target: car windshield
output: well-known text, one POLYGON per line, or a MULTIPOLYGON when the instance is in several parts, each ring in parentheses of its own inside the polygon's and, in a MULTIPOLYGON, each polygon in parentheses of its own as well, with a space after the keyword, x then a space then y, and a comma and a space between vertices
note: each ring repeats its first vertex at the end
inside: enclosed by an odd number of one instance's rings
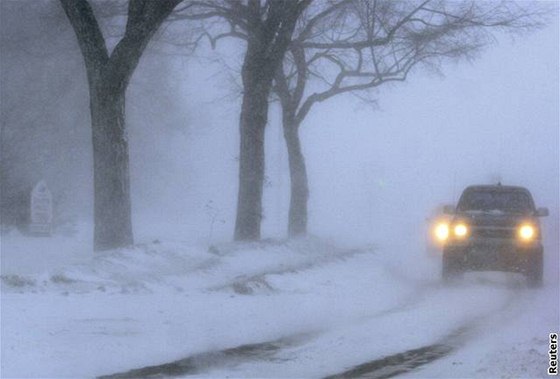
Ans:
POLYGON ((532 202, 528 194, 523 191, 516 190, 512 191, 482 190, 474 190, 463 193, 458 206, 458 211, 477 211, 490 212, 495 211, 507 213, 530 213, 533 209, 532 202))

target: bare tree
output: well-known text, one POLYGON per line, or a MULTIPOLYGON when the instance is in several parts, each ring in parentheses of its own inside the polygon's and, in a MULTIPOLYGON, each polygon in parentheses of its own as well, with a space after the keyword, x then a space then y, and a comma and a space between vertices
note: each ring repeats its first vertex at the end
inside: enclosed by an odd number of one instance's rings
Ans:
POLYGON ((131 218, 131 211, 128 144, 126 136, 125 119, 125 94, 129 81, 149 40, 167 17, 181 0, 129 0, 128 5, 128 16, 124 35, 110 53, 107 47, 105 39, 91 6, 87 0, 59 0, 75 32, 85 63, 89 87, 94 165, 94 250, 105 250, 130 245, 133 241, 131 218))
POLYGON ((289 236, 305 234, 307 230, 307 205, 309 194, 307 172, 299 135, 299 128, 313 106, 344 93, 357 93, 370 90, 391 82, 405 81, 413 68, 421 64, 437 69, 446 61, 472 57, 492 40, 492 33, 501 30, 516 32, 532 29, 542 24, 543 9, 525 8, 513 2, 442 1, 436 0, 411 1, 375 0, 350 0, 338 2, 336 7, 329 7, 319 13, 322 17, 305 13, 301 18, 283 65, 276 72, 274 90, 281 102, 283 130, 288 152, 291 183, 291 193, 288 228, 289 236), (309 81, 316 78, 313 89, 309 88, 309 81))
POLYGON ((262 216, 262 198, 264 178, 264 133, 268 117, 269 98, 275 73, 282 62, 286 51, 291 42, 296 22, 311 0, 227 0, 215 1, 207 0, 187 2, 183 9, 179 9, 176 18, 195 20, 206 20, 199 35, 209 37, 213 45, 221 38, 229 37, 240 38, 246 42, 246 49, 241 72, 243 91, 242 105, 239 124, 240 134, 239 186, 235 234, 235 240, 255 240, 260 238, 260 228, 262 216), (220 31, 225 24, 229 29, 220 31), (217 25, 211 21, 216 20, 221 23, 217 25))

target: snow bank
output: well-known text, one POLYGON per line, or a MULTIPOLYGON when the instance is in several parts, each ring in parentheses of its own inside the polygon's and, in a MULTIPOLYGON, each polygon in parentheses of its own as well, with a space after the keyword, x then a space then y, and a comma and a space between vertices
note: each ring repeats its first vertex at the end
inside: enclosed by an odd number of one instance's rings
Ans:
MULTIPOLYGON (((71 257, 77 251, 42 247, 11 249, 6 246, 2 275, 2 292, 33 293, 55 292, 64 294, 73 293, 81 294, 98 292, 117 293, 152 293, 159 290, 181 292, 187 289, 214 291, 229 289, 240 293, 247 294, 259 289, 274 289, 263 279, 263 275, 279 275, 296 272, 350 257, 357 252, 344 250, 316 239, 310 238, 290 241, 269 241, 250 243, 214 245, 209 248, 179 243, 155 241, 149 244, 136 245, 132 248, 96 253, 86 257, 82 254, 71 257), (31 258, 24 259, 30 250, 35 255, 31 258)), ((18 240, 30 245, 44 243, 40 240, 28 239, 17 235, 18 240)), ((64 246, 59 240, 47 241, 55 246, 64 246)))
POLYGON ((494 273, 471 274, 455 286, 441 286, 438 262, 408 251, 342 248, 315 238, 284 241, 216 245, 209 248, 180 242, 159 241, 104 253, 86 254, 75 239, 30 240, 20 235, 10 235, 2 252, 2 375, 6 377, 90 377, 170 362, 199 354, 286 338, 293 342, 268 355, 266 359, 246 359, 225 367, 208 365, 196 376, 219 377, 321 377, 342 372, 362 363, 435 343, 452 343, 454 353, 416 372, 422 377, 448 377, 455 372, 460 376, 494 376, 502 372, 517 376, 539 372, 543 363, 543 340, 558 316, 558 308, 543 303, 554 287, 539 291, 526 290, 522 276, 494 273), (503 345, 511 333, 517 333, 510 346, 503 345), (492 369, 496 362, 510 369, 492 369), (516 356, 530 357, 519 361, 516 356))
MULTIPOLYGON (((64 265, 65 259, 74 252, 71 244, 46 240, 60 249, 46 252, 56 261, 45 265, 42 260, 27 260, 27 268, 20 273, 18 265, 9 265, 24 259, 7 256, 3 254, 25 254, 27 245, 38 243, 21 236, 10 236, 19 240, 19 249, 3 250, 2 285, 2 374, 9 377, 88 377, 176 359, 195 353, 277 338, 287 334, 296 334, 325 328, 365 312, 368 307, 368 288, 376 272, 373 252, 343 250, 314 238, 289 241, 272 241, 248 244, 227 244, 206 248, 179 243, 159 242, 67 260, 64 265), (348 297, 348 290, 356 291, 356 297, 348 297)), ((383 295, 379 299, 390 304, 393 298, 383 295)))

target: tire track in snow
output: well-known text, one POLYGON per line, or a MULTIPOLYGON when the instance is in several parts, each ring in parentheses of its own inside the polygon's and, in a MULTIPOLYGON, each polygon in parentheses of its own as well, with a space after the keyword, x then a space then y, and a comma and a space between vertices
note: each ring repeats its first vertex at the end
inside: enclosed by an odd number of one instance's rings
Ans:
POLYGON ((362 364, 342 373, 326 377, 325 379, 341 379, 360 378, 383 379, 388 378, 411 371, 417 367, 424 365, 447 355, 454 350, 450 347, 442 344, 436 344, 406 351, 362 364))
MULTIPOLYGON (((503 314, 514 309, 516 305, 522 307, 528 298, 527 293, 523 293, 520 297, 518 291, 511 291, 506 298, 504 304, 495 312, 483 314, 470 320, 461 326, 445 336, 435 343, 393 354, 369 361, 355 366, 345 371, 325 377, 324 379, 352 379, 356 378, 367 379, 385 379, 408 373, 420 367, 442 358, 454 352, 469 342, 469 335, 475 334, 478 329, 482 329, 482 324, 491 324, 497 320, 493 320, 493 317, 500 321, 503 314)), ((420 303, 423 301, 415 301, 415 303, 420 303)))
POLYGON ((470 323, 462 326, 447 335, 438 342, 433 344, 411 349, 367 362, 356 366, 343 372, 325 377, 324 379, 352 379, 356 378, 365 379, 385 379, 409 372, 419 367, 444 357, 450 354, 462 345, 466 341, 462 340, 475 326, 476 320, 470 323))
POLYGON ((241 363, 245 363, 249 360, 269 360, 273 361, 275 353, 285 348, 301 344, 312 337, 312 334, 298 334, 293 336, 285 337, 275 340, 259 343, 242 345, 232 348, 216 351, 212 351, 198 354, 172 362, 159 365, 149 366, 120 373, 101 376, 97 379, 152 379, 166 377, 174 377, 186 375, 193 375, 205 372, 210 369, 225 368, 231 368, 241 363))

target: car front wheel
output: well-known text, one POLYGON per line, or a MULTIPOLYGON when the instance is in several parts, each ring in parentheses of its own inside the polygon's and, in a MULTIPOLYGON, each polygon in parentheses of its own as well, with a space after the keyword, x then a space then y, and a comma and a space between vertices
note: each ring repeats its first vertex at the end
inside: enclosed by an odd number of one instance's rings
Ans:
POLYGON ((527 280, 528 285, 533 288, 537 288, 542 287, 543 281, 543 252, 541 248, 531 254, 527 262, 525 273, 527 280))

